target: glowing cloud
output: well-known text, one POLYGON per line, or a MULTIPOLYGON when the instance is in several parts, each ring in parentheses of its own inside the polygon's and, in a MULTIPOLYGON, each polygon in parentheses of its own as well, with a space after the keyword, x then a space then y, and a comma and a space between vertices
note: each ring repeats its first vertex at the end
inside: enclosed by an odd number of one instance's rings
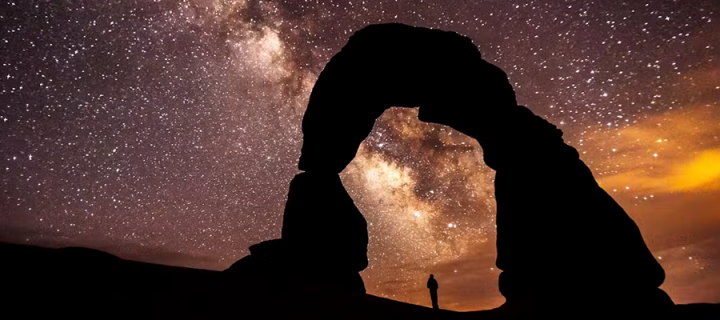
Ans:
POLYGON ((705 191, 720 190, 720 177, 720 149, 702 151, 699 155, 678 165, 666 164, 673 167, 670 171, 658 176, 652 176, 646 173, 639 171, 634 171, 611 176, 600 180, 601 185, 607 188, 616 189, 622 189, 631 185, 633 190, 638 191, 657 193, 668 192, 705 191))
POLYGON ((612 146, 614 155, 602 161, 596 161, 594 169, 612 168, 609 174, 600 174, 598 181, 607 190, 629 190, 646 193, 659 193, 709 191, 720 190, 720 147, 716 138, 716 133, 719 128, 720 114, 711 108, 695 107, 685 111, 669 112, 649 118, 631 127, 610 135, 592 137, 589 139, 597 149, 608 149, 612 146))

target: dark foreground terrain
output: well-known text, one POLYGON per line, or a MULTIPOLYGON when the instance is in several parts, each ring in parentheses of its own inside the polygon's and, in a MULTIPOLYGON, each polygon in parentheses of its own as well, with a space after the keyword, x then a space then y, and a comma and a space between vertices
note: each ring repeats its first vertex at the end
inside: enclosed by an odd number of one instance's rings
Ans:
MULTIPOLYGON (((97 317, 102 318, 159 316, 164 318, 175 317, 214 317, 252 319, 273 319, 277 318, 298 319, 498 319, 533 318, 538 313, 530 311, 522 313, 500 309, 470 312, 437 311, 424 307, 364 294, 345 293, 326 288, 309 285, 304 286, 261 272, 251 275, 168 266, 125 260, 101 251, 83 248, 52 249, 0 243, 0 271, 2 275, 2 312, 7 318, 67 315, 77 317, 97 317)), ((652 318, 683 319, 720 319, 720 304, 688 304, 659 312, 652 318)), ((582 314, 572 314, 570 318, 597 318, 598 309, 582 314)))

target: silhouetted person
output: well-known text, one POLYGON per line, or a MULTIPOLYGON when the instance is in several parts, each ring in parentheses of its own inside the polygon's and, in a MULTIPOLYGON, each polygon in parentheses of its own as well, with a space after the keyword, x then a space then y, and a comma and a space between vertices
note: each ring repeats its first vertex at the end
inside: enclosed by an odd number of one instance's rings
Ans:
POLYGON ((433 309, 439 309, 438 302, 438 287, 439 289, 438 283, 435 278, 433 274, 431 274, 427 282, 427 288, 429 289, 432 302, 432 305, 433 309))

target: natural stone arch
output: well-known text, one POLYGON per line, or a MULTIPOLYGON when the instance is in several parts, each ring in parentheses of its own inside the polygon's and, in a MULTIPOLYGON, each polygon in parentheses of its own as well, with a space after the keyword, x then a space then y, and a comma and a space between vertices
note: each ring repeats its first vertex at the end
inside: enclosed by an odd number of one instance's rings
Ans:
POLYGON ((451 105, 469 105, 477 98, 479 90, 504 90, 514 97, 510 83, 483 83, 483 72, 503 72, 482 60, 479 50, 470 39, 451 32, 414 27, 400 24, 371 25, 355 33, 344 48, 331 59, 320 75, 311 94, 309 104, 302 123, 304 137, 299 167, 304 173, 297 175, 291 183, 283 219, 282 237, 285 244, 299 254, 295 260, 312 270, 323 270, 323 279, 332 274, 333 284, 348 281, 348 288, 363 285, 356 273, 367 267, 367 223, 344 188, 338 175, 354 158, 361 143, 370 133, 378 117, 392 106, 409 107, 420 107, 420 119, 431 114, 434 121, 441 118, 434 109, 451 105))
POLYGON ((590 170, 580 159, 577 150, 563 142, 562 132, 524 107, 516 105, 513 89, 502 71, 482 60, 479 52, 469 39, 447 32, 392 24, 371 26, 357 32, 343 49, 328 64, 314 87, 303 123, 304 140, 299 168, 305 172, 298 174, 291 183, 283 219, 282 239, 269 241, 250 247, 252 255, 239 261, 228 271, 257 268, 266 274, 285 274, 288 282, 333 287, 345 292, 364 293, 364 286, 358 272, 367 267, 367 223, 344 188, 338 174, 354 157, 360 144, 370 133, 376 119, 390 106, 420 107, 419 119, 449 125, 479 140, 486 164, 497 171, 495 186, 497 206, 497 265, 500 270, 499 288, 511 308, 533 308, 551 306, 559 296, 569 300, 575 308, 604 306, 614 298, 622 302, 618 307, 643 308, 673 304, 660 288, 665 273, 646 246, 637 226, 627 214, 596 182, 590 170), (608 232, 612 234, 610 241, 603 239, 608 232), (486 124, 493 128, 476 131, 486 124), (492 119, 479 122, 489 113, 492 119), (493 112, 481 112, 487 105, 493 112))

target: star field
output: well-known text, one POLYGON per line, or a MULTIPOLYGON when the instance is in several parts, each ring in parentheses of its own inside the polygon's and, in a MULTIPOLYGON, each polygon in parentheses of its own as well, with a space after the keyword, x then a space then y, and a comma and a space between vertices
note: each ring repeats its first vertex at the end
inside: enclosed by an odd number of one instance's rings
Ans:
MULTIPOLYGON (((395 22, 454 31, 469 37, 479 46, 484 58, 506 70, 521 103, 558 126, 593 171, 598 182, 636 219, 650 248, 669 274, 664 289, 678 302, 713 302, 720 298, 720 201, 720 33, 720 5, 715 1, 364 1, 120 0, 114 1, 8 1, 0 6, 0 241, 47 246, 83 246, 105 250, 124 258, 201 268, 223 269, 248 253, 247 246, 280 236, 281 220, 289 182, 296 173, 302 138, 300 123, 311 89, 325 63, 343 46, 352 33, 371 23, 395 22)), ((430 272, 440 281, 440 307, 457 310, 492 308, 503 303, 496 284, 498 271, 494 266, 494 225, 493 172, 482 163, 482 151, 475 141, 449 128, 417 121, 417 110, 394 108, 384 113, 352 162, 340 177, 368 221, 370 267, 362 273, 369 293, 429 306, 425 283, 430 272)))

